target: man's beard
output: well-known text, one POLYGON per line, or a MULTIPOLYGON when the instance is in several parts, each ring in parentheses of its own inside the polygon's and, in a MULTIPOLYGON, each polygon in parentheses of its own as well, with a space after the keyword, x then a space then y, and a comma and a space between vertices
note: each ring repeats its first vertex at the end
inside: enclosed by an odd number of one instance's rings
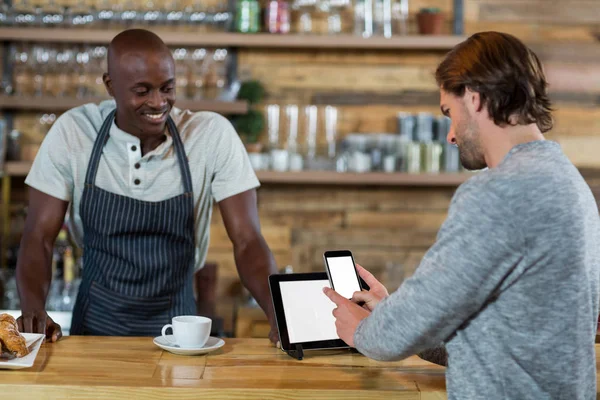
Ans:
POLYGON ((471 121, 464 121, 466 122, 457 128, 464 140, 457 141, 459 152, 459 158, 463 167, 468 170, 480 170, 487 167, 479 141, 479 134, 477 129, 471 121))

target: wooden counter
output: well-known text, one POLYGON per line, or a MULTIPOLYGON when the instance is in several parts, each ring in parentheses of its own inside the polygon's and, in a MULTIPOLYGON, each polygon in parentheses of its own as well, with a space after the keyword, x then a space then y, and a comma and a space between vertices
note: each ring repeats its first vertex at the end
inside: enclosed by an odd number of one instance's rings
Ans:
POLYGON ((414 357, 401 362, 387 363, 372 361, 359 354, 346 351, 307 352, 305 360, 297 361, 270 345, 266 339, 227 339, 224 347, 206 356, 184 357, 164 352, 153 344, 150 338, 67 337, 55 344, 43 344, 33 368, 13 371, 0 369, 0 383, 3 399, 54 399, 58 398, 85 399, 107 398, 114 399, 197 399, 201 398, 220 399, 391 399, 445 399, 445 369, 414 357))

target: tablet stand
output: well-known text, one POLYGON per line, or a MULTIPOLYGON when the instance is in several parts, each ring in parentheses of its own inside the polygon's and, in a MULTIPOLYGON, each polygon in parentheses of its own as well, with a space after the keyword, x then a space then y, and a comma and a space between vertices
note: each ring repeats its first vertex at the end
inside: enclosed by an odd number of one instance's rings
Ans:
POLYGON ((301 344, 295 344, 295 350, 287 350, 286 353, 290 356, 298 360, 302 360, 303 358, 303 349, 301 344))

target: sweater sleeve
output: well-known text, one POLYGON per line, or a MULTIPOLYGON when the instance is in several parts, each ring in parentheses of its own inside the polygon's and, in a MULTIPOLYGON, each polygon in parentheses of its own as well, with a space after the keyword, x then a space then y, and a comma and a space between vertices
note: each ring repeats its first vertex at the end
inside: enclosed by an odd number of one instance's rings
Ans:
POLYGON ((355 346, 363 354, 376 360, 398 360, 438 346, 449 338, 492 300, 503 280, 516 266, 522 257, 522 240, 515 225, 518 221, 517 217, 507 212, 508 208, 501 191, 472 182, 477 181, 474 177, 459 188, 452 200, 447 218, 440 230, 435 243, 424 256, 414 275, 405 281, 398 290, 380 303, 373 311, 371 315, 360 323, 354 335, 355 346))

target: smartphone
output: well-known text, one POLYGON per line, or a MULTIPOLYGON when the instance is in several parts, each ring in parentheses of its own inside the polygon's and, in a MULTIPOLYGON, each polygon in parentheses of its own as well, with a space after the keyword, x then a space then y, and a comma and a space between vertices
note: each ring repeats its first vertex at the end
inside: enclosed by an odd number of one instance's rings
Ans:
POLYGON ((362 290, 361 280, 355 266, 355 263, 352 254, 349 250, 339 250, 337 251, 326 251, 323 256, 326 269, 330 284, 334 290, 347 299, 351 299, 354 292, 362 290))

